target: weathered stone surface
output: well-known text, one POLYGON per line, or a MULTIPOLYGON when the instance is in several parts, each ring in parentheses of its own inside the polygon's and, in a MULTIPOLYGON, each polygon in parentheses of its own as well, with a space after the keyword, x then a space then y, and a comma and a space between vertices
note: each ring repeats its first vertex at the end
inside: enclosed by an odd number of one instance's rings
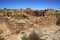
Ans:
MULTIPOLYGON (((56 21, 57 21, 56 16, 55 16, 55 10, 51 9, 42 10, 41 12, 40 10, 32 10, 32 9, 28 8, 24 10, 13 10, 13 11, 10 10, 10 11, 8 11, 6 10, 4 11, 4 19, 5 19, 5 23, 6 23, 7 27, 12 32, 8 35, 7 36, 5 35, 4 37, 5 37, 5 40, 23 40, 22 37, 25 37, 27 40, 30 36, 31 40, 33 39, 33 40, 37 40, 37 39, 40 40, 41 39, 41 40, 60 40, 59 38, 60 38, 60 31, 59 31, 60 27, 56 25, 56 21), (17 35, 16 33, 18 33, 17 35), (36 39, 34 39, 35 37, 36 39), (34 33, 34 32, 36 32, 34 33), (32 34, 34 34, 32 35, 32 34), (35 35, 35 36, 34 36, 35 35), (33 37, 32 37, 33 36, 33 37)), ((6 33, 8 33, 6 32, 6 33)))
MULTIPOLYGON (((59 31, 59 27, 57 26, 56 27, 53 27, 51 26, 51 27, 36 28, 31 30, 24 31, 23 35, 22 32, 17 35, 16 35, 16 39, 20 40, 21 39, 22 40, 22 37, 24 37, 25 36, 26 38, 29 38, 29 36, 31 36, 31 34, 35 32, 37 35, 39 35, 39 39, 41 39, 41 40, 53 40, 54 39, 54 40, 59 40, 59 37, 60 37, 60 31, 59 31)), ((14 39, 15 38, 15 36, 12 36, 12 37, 8 37, 8 40, 9 38, 14 39), (13 38, 12 38, 13 37, 13 38)), ((33 36, 34 38, 35 36, 33 36)))

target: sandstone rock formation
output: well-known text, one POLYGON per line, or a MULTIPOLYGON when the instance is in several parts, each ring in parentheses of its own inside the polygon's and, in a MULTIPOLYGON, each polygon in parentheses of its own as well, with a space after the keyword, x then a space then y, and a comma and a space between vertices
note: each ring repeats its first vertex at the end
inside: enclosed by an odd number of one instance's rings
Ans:
POLYGON ((56 25, 56 21, 57 21, 55 14, 55 10, 53 9, 48 9, 39 11, 41 10, 33 10, 29 8, 28 8, 24 10, 18 10, 10 11, 12 10, 9 11, 5 10, 4 13, 5 13, 4 18, 6 20, 4 20, 7 26, 7 27, 11 32, 11 34, 6 34, 9 36, 4 36, 5 40, 25 40, 22 38, 26 38, 24 39, 29 40, 28 38, 30 38, 30 40, 56 40, 60 40, 59 37, 60 39, 60 33, 59 35, 60 31, 59 32, 60 28, 60 27, 56 25), (16 33, 17 33, 17 34, 16 35, 16 33), (35 36, 34 37, 34 35, 35 35, 35 36), (36 38, 37 39, 35 39, 35 38, 36 38))

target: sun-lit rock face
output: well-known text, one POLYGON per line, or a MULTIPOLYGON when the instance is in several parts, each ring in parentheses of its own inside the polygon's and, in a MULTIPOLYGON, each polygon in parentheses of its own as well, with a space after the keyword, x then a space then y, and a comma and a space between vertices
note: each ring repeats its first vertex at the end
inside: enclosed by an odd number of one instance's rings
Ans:
POLYGON ((41 26, 53 25, 56 24, 56 20, 57 20, 55 15, 55 10, 52 9, 47 9, 42 11, 35 11, 35 16, 32 18, 32 20, 34 23, 39 24, 41 26), (36 15, 36 14, 38 14, 36 15), (37 16, 38 15, 38 16, 37 16), (35 17, 36 16, 36 17, 35 17))
MULTIPOLYGON (((54 9, 45 9, 45 10, 32 10, 33 9, 28 8, 24 10, 10 10, 10 11, 4 10, 4 16, 3 17, 4 17, 4 21, 5 21, 5 23, 8 29, 10 30, 8 32, 10 31, 11 32, 10 34, 7 34, 8 36, 4 36, 6 40, 23 40, 24 37, 29 38, 30 37, 30 38, 32 40, 32 39, 35 40, 35 38, 39 40, 42 39, 42 40, 45 39, 45 40, 50 40, 51 39, 52 40, 52 39, 60 39, 58 38, 59 36, 56 36, 57 35, 59 34, 58 32, 60 27, 59 27, 56 25, 56 21, 57 20, 55 15, 55 10, 54 9), (53 36, 56 36, 56 38, 54 37, 53 36), (55 35, 56 32, 57 34, 55 35), (17 36, 16 34, 18 34, 17 36), (14 39, 15 37, 16 39, 14 39), (54 34, 54 35, 53 34, 54 34), (35 35, 35 36, 34 36, 35 35), (53 36, 52 35, 53 35, 53 36), (23 37, 23 38, 22 37, 23 37)), ((7 32, 6 32, 7 33, 7 32)))
POLYGON ((38 10, 33 10, 28 8, 28 9, 20 11, 16 10, 16 12, 17 13, 13 15, 15 16, 12 16, 13 13, 15 13, 13 10, 13 12, 10 11, 5 13, 6 15, 5 19, 6 17, 6 24, 8 25, 9 29, 13 30, 14 31, 18 31, 18 30, 22 31, 27 30, 31 28, 43 27, 52 26, 50 25, 55 25, 56 23, 56 21, 55 10, 51 9, 41 10, 42 11, 38 10))
POLYGON ((45 16, 48 18, 44 18, 47 20, 45 21, 49 21, 49 23, 53 25, 54 24, 56 24, 56 20, 57 22, 55 14, 55 10, 51 9, 47 9, 46 11, 45 9, 45 16))

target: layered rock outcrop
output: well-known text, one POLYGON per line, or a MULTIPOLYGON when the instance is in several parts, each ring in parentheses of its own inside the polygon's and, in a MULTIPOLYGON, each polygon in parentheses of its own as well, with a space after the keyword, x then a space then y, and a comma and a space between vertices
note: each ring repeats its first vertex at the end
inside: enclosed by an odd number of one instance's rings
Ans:
POLYGON ((55 10, 53 9, 39 10, 25 9, 27 10, 17 10, 10 12, 12 11, 7 12, 9 11, 6 11, 4 16, 5 18, 5 22, 9 30, 12 32, 11 35, 6 36, 5 39, 6 40, 25 40, 26 39, 27 40, 60 40, 59 37, 60 39, 60 33, 59 35, 60 31, 59 32, 60 28, 60 27, 56 25, 56 21, 57 21, 55 14, 55 10), (13 13, 14 13, 14 14, 13 15, 13 13), (17 33, 19 34, 16 34, 17 33), (34 37, 34 35, 35 35, 35 36, 34 37), (29 38, 30 39, 28 39, 28 38, 29 38), (36 38, 37 39, 35 39, 35 38, 36 38), (25 38, 25 39, 24 39, 24 38, 25 38))

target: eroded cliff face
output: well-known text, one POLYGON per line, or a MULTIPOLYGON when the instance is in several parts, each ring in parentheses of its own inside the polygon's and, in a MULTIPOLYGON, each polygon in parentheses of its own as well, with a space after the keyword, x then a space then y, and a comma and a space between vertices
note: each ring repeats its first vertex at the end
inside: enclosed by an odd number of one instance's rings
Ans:
POLYGON ((10 34, 7 34, 7 37, 5 34, 4 38, 5 36, 5 40, 25 40, 23 39, 25 36, 26 39, 30 38, 30 40, 34 40, 38 39, 36 40, 44 40, 42 39, 47 40, 59 40, 60 35, 59 34, 60 30, 59 32, 60 27, 56 25, 56 21, 57 21, 55 14, 55 10, 53 9, 39 10, 26 9, 24 10, 11 10, 7 11, 9 10, 4 10, 4 17, 3 15, 5 23, 7 27, 11 32, 10 34), (34 35, 35 35, 35 36, 34 37, 34 35), (52 37, 52 35, 53 35, 53 36, 52 37), (58 35, 59 35, 59 36, 58 37, 58 35), (35 38, 36 38, 36 39, 35 39, 35 38))

